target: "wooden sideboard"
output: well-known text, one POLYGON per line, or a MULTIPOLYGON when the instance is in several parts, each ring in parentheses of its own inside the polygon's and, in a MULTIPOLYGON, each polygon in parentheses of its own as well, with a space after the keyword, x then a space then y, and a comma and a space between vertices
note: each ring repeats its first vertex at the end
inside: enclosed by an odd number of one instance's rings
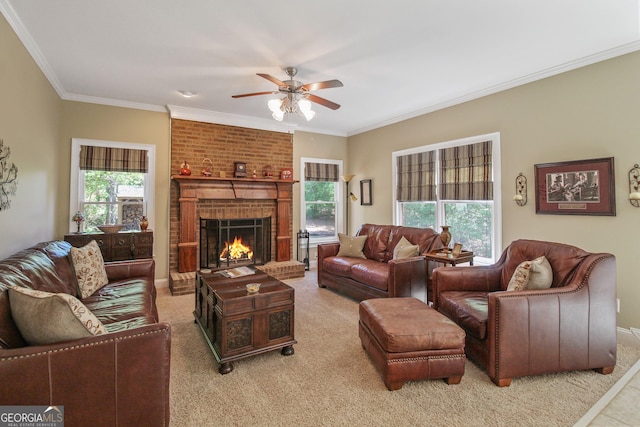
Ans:
POLYGON ((92 240, 95 240, 100 248, 105 262, 128 260, 153 257, 153 232, 148 230, 144 232, 133 231, 113 233, 80 233, 68 234, 64 236, 64 240, 70 243, 75 247, 81 247, 87 244, 92 240))

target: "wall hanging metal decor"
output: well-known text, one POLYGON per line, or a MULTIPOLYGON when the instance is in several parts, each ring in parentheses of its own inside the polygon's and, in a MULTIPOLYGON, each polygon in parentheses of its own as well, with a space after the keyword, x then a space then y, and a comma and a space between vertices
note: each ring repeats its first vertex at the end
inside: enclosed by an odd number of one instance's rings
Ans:
POLYGON ((10 208, 11 199, 8 197, 16 194, 17 186, 17 177, 18 169, 16 165, 12 163, 8 167, 8 159, 10 155, 10 151, 9 147, 4 147, 3 139, 0 139, 0 211, 10 208))

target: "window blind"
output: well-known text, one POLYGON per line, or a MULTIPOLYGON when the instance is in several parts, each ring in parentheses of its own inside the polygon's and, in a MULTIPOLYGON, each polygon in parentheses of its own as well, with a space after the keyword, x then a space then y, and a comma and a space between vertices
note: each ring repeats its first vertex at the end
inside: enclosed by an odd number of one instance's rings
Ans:
POLYGON ((129 172, 148 173, 148 161, 147 150, 116 148, 112 147, 92 146, 86 146, 82 145, 80 148, 80 161, 79 166, 81 170, 93 170, 123 172, 129 172))
POLYGON ((305 162, 305 168, 304 175, 306 181, 322 181, 337 182, 339 179, 339 169, 337 164, 313 163, 309 162, 305 162))
POLYGON ((492 163, 492 144, 490 140, 478 143, 441 149, 440 156, 439 200, 493 200, 492 163))
POLYGON ((435 170, 435 151, 428 151, 401 156, 397 157, 397 177, 396 200, 401 202, 412 201, 432 201, 436 200, 435 170))

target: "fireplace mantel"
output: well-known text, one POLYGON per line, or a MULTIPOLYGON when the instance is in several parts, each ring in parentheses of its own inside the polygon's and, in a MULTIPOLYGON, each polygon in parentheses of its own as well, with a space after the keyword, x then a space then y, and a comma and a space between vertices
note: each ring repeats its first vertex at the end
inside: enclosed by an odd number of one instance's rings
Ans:
POLYGON ((272 179, 231 178, 173 175, 172 179, 178 183, 179 187, 180 221, 180 236, 178 246, 178 272, 183 273, 195 271, 197 267, 198 251, 197 229, 198 225, 197 210, 198 200, 274 200, 276 204, 277 218, 275 218, 276 244, 276 261, 287 261, 291 259, 292 233, 291 229, 293 185, 296 181, 272 179))

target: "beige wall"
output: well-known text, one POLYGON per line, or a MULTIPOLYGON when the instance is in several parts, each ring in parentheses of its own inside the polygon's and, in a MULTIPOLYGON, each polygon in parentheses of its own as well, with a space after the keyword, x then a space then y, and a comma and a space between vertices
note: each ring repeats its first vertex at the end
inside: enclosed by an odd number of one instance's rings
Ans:
POLYGON ((60 174, 58 187, 56 191, 61 201, 67 201, 59 204, 57 212, 56 235, 59 239, 69 231, 69 218, 73 213, 69 213, 69 173, 71 145, 72 138, 92 139, 155 145, 156 155, 155 208, 152 216, 149 212, 150 228, 154 230, 154 254, 156 262, 156 280, 164 280, 168 279, 168 228, 170 169, 169 157, 170 153, 170 123, 168 113, 155 112, 133 109, 68 101, 64 101, 62 110, 61 149, 60 174))
POLYGON ((8 164, 14 163, 18 168, 18 185, 16 195, 11 197, 11 207, 0 212, 0 259, 36 243, 56 238, 56 213, 60 205, 66 204, 56 194, 63 155, 59 148, 59 138, 61 118, 61 100, 26 50, 4 18, 0 14, 0 138, 11 151, 8 164))
POLYGON ((501 132, 502 167, 502 242, 504 246, 519 237, 564 242, 595 252, 610 252, 617 256, 618 294, 622 304, 617 324, 623 327, 640 327, 640 312, 636 308, 640 300, 640 279, 637 268, 637 254, 634 249, 640 238, 640 209, 632 207, 626 199, 628 192, 628 170, 640 161, 640 78, 640 53, 633 53, 516 88, 349 138, 348 158, 352 173, 357 173, 356 179, 373 178, 374 205, 370 207, 353 206, 351 222, 355 224, 364 222, 387 223, 392 222, 391 153, 396 150, 493 132, 501 132), (615 157, 615 172, 617 217, 595 216, 536 215, 534 198, 534 164, 559 161, 615 157), (515 190, 515 177, 522 171, 528 179, 530 201, 525 207, 519 207, 511 200, 515 190))
MULTIPOLYGON (((313 133, 296 131, 293 137, 294 150, 293 155, 294 180, 299 181, 302 171, 300 165, 300 157, 308 157, 338 160, 342 159, 345 173, 349 172, 349 165, 347 161, 347 138, 313 133)), ((293 246, 294 254, 293 258, 297 260, 297 241, 296 234, 300 230, 301 194, 301 189, 299 184, 294 184, 293 212, 293 246)), ((316 253, 315 248, 311 248, 310 259, 315 261, 316 253)))

